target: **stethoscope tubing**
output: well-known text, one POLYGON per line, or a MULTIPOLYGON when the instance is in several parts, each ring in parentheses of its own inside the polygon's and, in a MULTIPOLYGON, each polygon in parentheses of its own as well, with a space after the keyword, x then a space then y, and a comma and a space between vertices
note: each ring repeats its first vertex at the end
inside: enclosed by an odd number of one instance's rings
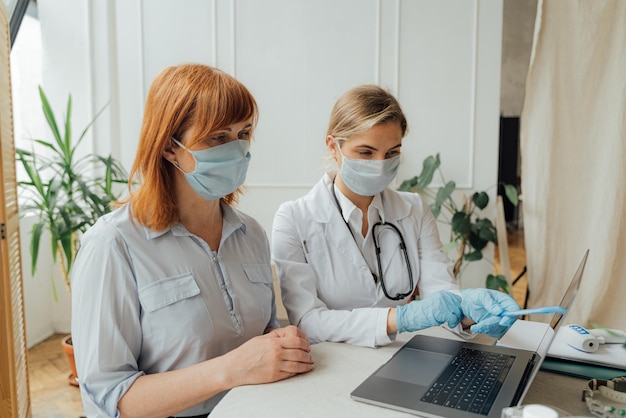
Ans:
POLYGON ((388 222, 379 221, 372 226, 372 234, 376 255, 379 275, 382 289, 386 297, 392 300, 400 300, 412 294, 414 284, 412 271, 404 238, 401 232, 397 226, 388 222), (392 228, 398 236, 400 241, 400 247, 404 257, 409 277, 410 289, 407 293, 400 293, 393 297, 388 294, 384 281, 380 255, 381 249, 378 243, 376 232, 376 226, 388 226, 392 228))
MULTIPOLYGON (((397 226, 389 222, 379 221, 372 226, 372 236, 374 244, 378 270, 378 275, 384 295, 391 300, 400 300, 405 298, 413 293, 414 284, 412 271, 404 238, 401 232, 397 226), (408 272, 410 285, 409 291, 405 293, 399 293, 394 296, 390 296, 386 288, 384 280, 380 255, 381 251, 376 234, 376 228, 380 226, 386 226, 391 227, 398 236, 400 241, 400 247, 404 257, 408 272)), ((336 176, 332 179, 331 192, 340 215, 356 244, 356 238, 350 226, 343 216, 342 209, 334 189, 336 176)))

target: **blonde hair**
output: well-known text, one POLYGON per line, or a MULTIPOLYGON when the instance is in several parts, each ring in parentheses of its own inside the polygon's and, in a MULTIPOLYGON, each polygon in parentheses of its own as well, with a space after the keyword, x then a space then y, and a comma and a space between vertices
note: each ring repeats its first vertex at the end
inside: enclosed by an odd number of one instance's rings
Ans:
MULTIPOLYGON (((193 136, 189 142, 190 146, 205 139, 210 133, 253 117, 253 126, 257 123, 258 113, 256 101, 246 87, 233 77, 215 68, 198 64, 186 64, 166 68, 157 75, 150 88, 146 101, 142 126, 136 157, 130 173, 129 188, 135 178, 140 185, 129 197, 132 207, 134 217, 141 223, 155 230, 164 230, 179 220, 179 211, 174 198, 175 179, 175 167, 162 156, 172 137, 181 138, 187 130, 192 129, 193 136)), ((242 190, 237 190, 221 199, 228 204, 233 204, 242 190)))
POLYGON ((397 122, 401 129, 403 138, 408 131, 407 121, 397 100, 387 91, 377 85, 360 85, 349 90, 337 99, 331 113, 327 134, 333 136, 340 144, 354 135, 362 133, 377 125, 389 122, 397 122))

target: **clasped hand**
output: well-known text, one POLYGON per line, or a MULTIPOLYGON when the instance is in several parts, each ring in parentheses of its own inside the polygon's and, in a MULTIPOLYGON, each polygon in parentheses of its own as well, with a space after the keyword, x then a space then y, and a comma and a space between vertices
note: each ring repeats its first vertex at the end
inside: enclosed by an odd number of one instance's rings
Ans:
POLYGON ((517 317, 513 317, 501 316, 506 311, 520 310, 519 306, 512 297, 500 291, 482 288, 466 289, 461 291, 461 307, 463 315, 476 323, 470 326, 471 331, 488 335, 495 338, 501 338, 510 326, 516 321, 517 317))
POLYGON ((246 384, 254 384, 271 382, 284 379, 302 373, 310 372, 313 368, 314 364, 310 351, 310 344, 305 334, 298 328, 294 326, 275 329, 264 335, 255 337, 225 355, 229 360, 229 374, 233 381, 231 387, 246 384))

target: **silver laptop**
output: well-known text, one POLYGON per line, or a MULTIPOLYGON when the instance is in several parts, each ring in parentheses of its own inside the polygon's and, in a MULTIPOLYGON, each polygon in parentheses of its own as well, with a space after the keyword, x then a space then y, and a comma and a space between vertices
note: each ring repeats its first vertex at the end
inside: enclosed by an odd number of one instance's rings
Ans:
MULTIPOLYGON (((536 349, 523 349, 494 345, 486 345, 422 335, 416 335, 396 352, 393 357, 372 374, 351 393, 351 399, 426 417, 469 418, 476 417, 500 418, 502 409, 520 404, 540 366, 549 345, 564 315, 557 312, 549 325, 544 323, 545 329, 539 332, 536 349)), ((559 305, 567 311, 570 307, 579 288, 588 254, 587 250, 559 305)), ((532 321, 517 321, 505 336, 519 323, 528 323, 532 321)))

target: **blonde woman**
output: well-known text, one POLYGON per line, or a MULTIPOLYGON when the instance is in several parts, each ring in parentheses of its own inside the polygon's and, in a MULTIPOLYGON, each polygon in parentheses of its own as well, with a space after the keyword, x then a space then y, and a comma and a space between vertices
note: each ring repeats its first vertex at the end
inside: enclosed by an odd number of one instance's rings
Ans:
POLYGON ((363 85, 349 90, 338 99, 332 111, 326 138, 326 145, 339 170, 325 174, 308 194, 296 200, 282 204, 275 215, 272 236, 272 255, 279 277, 283 301, 291 323, 300 327, 312 342, 333 341, 373 347, 385 345, 393 341, 397 332, 412 331, 445 324, 466 337, 476 333, 486 333, 495 337, 500 337, 516 319, 498 316, 505 310, 520 309, 514 300, 505 294, 485 289, 469 289, 461 292, 453 275, 450 259, 443 251, 436 223, 427 205, 418 194, 398 192, 388 187, 396 175, 400 161, 402 142, 407 132, 407 121, 396 99, 382 88, 372 85, 363 85))

